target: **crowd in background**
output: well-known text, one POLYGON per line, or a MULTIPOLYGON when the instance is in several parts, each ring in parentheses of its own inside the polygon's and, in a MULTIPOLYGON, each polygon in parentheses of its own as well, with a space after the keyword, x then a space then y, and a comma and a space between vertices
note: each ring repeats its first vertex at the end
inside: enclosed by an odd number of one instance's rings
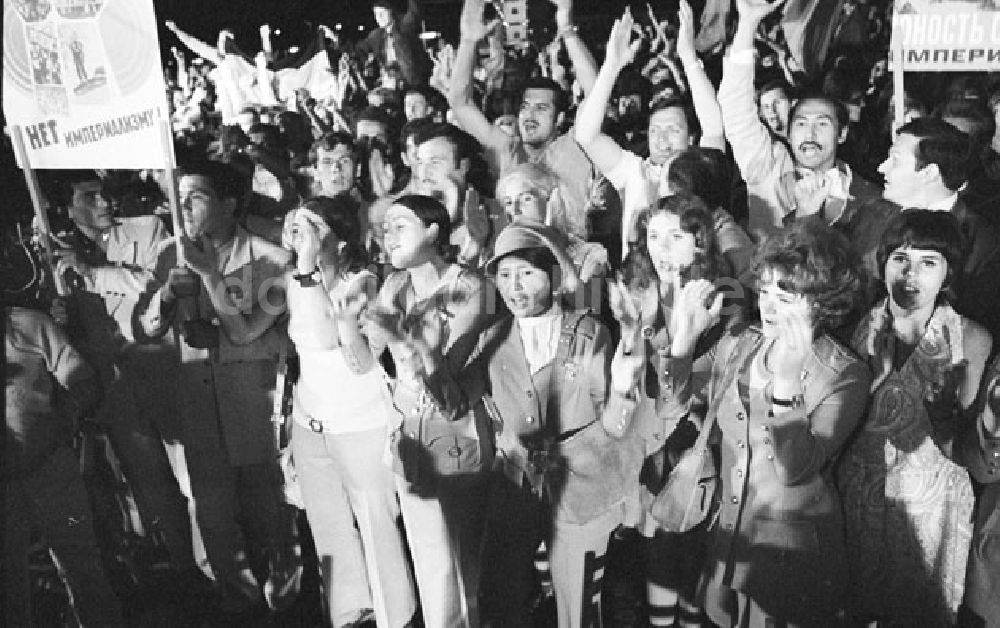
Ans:
POLYGON ((207 44, 173 23, 166 83, 178 171, 39 171, 50 230, 29 219, 4 230, 0 277, 5 312, 2 609, 6 626, 52 623, 39 558, 47 549, 67 595, 67 626, 181 625, 480 626, 1000 626, 1000 363, 992 341, 1000 332, 1000 82, 994 74, 908 74, 903 119, 896 118, 887 63, 892 3, 869 0, 712 0, 627 8, 607 32, 580 31, 571 0, 552 0, 553 40, 510 42, 493 3, 464 0, 456 43, 425 32, 419 1, 373 0, 376 29, 359 41, 325 25, 294 49, 276 50, 267 24, 256 55, 239 50, 228 30, 207 44), (639 555, 640 611, 626 614, 608 583, 617 552, 639 555), (152 581, 171 609, 143 607, 152 581))

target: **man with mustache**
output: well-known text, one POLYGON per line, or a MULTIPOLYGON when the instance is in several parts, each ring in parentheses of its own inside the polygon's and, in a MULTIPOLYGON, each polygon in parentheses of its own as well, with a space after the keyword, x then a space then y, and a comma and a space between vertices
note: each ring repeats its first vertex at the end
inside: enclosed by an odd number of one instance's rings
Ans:
MULTIPOLYGON (((498 20, 486 25, 483 16, 485 0, 467 0, 463 9, 461 23, 461 42, 457 51, 448 97, 458 125, 478 140, 491 155, 490 163, 498 163, 501 175, 512 166, 529 161, 549 168, 558 177, 560 190, 568 210, 568 226, 573 234, 587 238, 586 207, 594 172, 591 162, 570 133, 559 133, 569 104, 567 94, 559 84, 548 78, 528 79, 523 87, 518 116, 519 137, 512 137, 490 122, 473 100, 472 79, 477 43, 492 31, 498 20)), ((556 7, 557 37, 561 37, 566 46, 576 76, 586 94, 592 88, 597 72, 595 63, 572 23, 572 0, 550 0, 556 7)))
POLYGON ((817 215, 830 225, 844 220, 863 199, 877 197, 878 191, 875 186, 854 174, 848 166, 836 158, 837 146, 847 138, 848 112, 843 104, 820 93, 806 95, 795 102, 788 116, 787 145, 774 137, 758 116, 754 101, 754 36, 761 21, 781 4, 782 0, 737 0, 739 20, 730 51, 724 62, 723 77, 718 94, 726 136, 732 146, 734 157, 747 184, 749 207, 749 230, 755 238, 795 219, 817 215))

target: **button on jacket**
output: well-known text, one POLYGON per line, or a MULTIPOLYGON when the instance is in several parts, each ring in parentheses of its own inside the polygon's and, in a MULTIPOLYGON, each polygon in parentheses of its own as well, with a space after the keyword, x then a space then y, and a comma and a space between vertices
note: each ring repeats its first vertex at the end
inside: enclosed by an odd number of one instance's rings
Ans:
POLYGON ((515 318, 508 317, 496 323, 483 333, 473 358, 460 374, 439 372, 429 378, 429 389, 440 399, 462 399, 464 404, 475 404, 484 397, 493 420, 498 462, 509 476, 514 469, 530 478, 539 471, 532 465, 532 451, 544 450, 558 458, 546 479, 556 517, 577 523, 585 523, 608 511, 626 498, 627 479, 636 479, 642 454, 638 439, 616 441, 605 431, 604 424, 630 420, 636 406, 635 401, 609 391, 608 380, 611 349, 608 331, 590 315, 565 313, 559 342, 570 345, 566 359, 551 362, 550 395, 543 395, 532 379, 515 318))
POLYGON ((772 616, 816 626, 829 621, 840 605, 847 578, 841 506, 830 470, 845 442, 862 417, 868 399, 871 376, 867 366, 826 334, 816 339, 801 373, 804 404, 773 416, 765 391, 748 389, 749 368, 765 340, 756 326, 730 331, 709 352, 693 363, 688 357, 669 359, 674 395, 663 416, 677 416, 703 405, 718 416, 713 439, 720 447, 720 501, 702 583, 718 583, 746 594, 772 616))

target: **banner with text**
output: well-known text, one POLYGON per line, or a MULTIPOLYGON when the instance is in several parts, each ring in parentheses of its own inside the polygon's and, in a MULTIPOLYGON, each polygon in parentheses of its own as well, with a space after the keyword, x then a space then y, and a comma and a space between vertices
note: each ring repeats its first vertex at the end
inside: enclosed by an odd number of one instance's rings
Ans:
POLYGON ((4 0, 3 31, 3 108, 8 124, 21 126, 27 157, 32 168, 164 168, 168 163, 161 138, 160 121, 169 121, 153 0, 4 0))
POLYGON ((902 49, 904 70, 909 71, 1000 71, 1000 2, 993 0, 896 0, 894 9, 890 55, 890 67, 894 68, 896 51, 902 49))

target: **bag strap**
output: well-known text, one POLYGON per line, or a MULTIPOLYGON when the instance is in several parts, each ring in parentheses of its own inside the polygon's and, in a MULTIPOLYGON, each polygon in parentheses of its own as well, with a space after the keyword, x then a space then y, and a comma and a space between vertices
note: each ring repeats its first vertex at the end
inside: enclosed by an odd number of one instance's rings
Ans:
MULTIPOLYGON (((748 351, 740 368, 731 368, 727 371, 722 385, 713 396, 708 407, 705 420, 693 447, 696 451, 706 448, 708 439, 716 421, 718 412, 718 401, 732 383, 737 374, 745 370, 749 366, 754 354, 748 351)), ((756 336, 744 333, 737 342, 734 348, 722 362, 728 364, 731 358, 749 345, 757 340, 756 336)))
POLYGON ((562 324, 554 364, 560 364, 565 362, 575 348, 578 329, 589 312, 586 311, 576 311, 565 314, 562 324))
POLYGON ((288 371, 288 338, 282 334, 279 347, 279 353, 277 365, 274 396, 271 419, 274 432, 274 440, 277 450, 281 451, 287 444, 284 430, 286 419, 285 406, 284 402, 288 371))

